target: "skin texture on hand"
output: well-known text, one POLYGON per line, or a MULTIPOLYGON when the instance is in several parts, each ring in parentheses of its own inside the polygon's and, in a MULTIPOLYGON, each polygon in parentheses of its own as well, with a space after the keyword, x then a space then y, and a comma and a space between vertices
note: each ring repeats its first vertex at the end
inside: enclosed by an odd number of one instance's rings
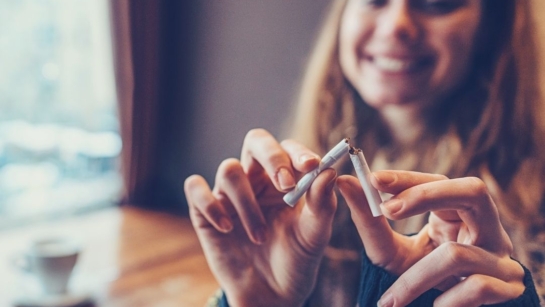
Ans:
POLYGON ((483 182, 477 178, 467 178, 451 179, 438 175, 401 171, 382 171, 373 173, 372 184, 382 192, 393 194, 392 198, 381 205, 384 216, 373 218, 357 179, 351 176, 340 176, 337 181, 339 189, 351 209, 351 213, 369 258, 373 263, 400 277, 384 295, 379 302, 379 306, 405 306, 425 291, 435 288, 445 291, 434 303, 439 306, 477 306, 504 302, 519 296, 524 292, 523 280, 524 272, 520 264, 510 258, 512 251, 512 243, 501 225, 497 209, 483 182), (386 218, 397 220, 430 211, 429 223, 416 235, 409 237, 395 233, 390 227, 386 218))
POLYGON ((304 198, 292 209, 281 200, 284 192, 293 187, 297 178, 316 167, 320 157, 295 141, 278 142, 265 130, 252 130, 247 135, 242 149, 241 160, 229 159, 222 162, 218 169, 214 186, 212 190, 201 176, 193 175, 186 180, 184 188, 190 208, 191 219, 210 267, 232 306, 301 306, 313 288, 323 252, 330 238, 333 218, 337 203, 334 191, 336 172, 331 169, 325 170, 317 177, 304 198))

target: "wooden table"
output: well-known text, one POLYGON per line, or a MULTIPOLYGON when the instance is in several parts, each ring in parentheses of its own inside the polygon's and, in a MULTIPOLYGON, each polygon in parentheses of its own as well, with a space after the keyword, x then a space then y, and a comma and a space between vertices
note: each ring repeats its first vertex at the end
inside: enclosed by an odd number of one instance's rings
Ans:
POLYGON ((80 241, 84 247, 70 285, 74 293, 90 293, 95 302, 94 306, 116 307, 125 306, 137 307, 142 306, 167 307, 203 306, 208 298, 218 287, 208 268, 201 249, 189 219, 176 217, 165 214, 146 211, 130 207, 106 209, 78 216, 0 232, 0 306, 12 306, 14 297, 28 295, 36 290, 36 283, 32 289, 33 277, 20 273, 9 260, 22 251, 32 239, 47 236, 70 236, 80 241))

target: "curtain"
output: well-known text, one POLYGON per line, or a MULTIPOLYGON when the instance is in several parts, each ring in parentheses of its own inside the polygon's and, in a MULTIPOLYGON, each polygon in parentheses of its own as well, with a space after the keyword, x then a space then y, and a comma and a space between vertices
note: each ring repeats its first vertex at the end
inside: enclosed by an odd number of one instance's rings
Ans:
POLYGON ((128 204, 142 207, 179 213, 186 213, 185 201, 178 185, 179 180, 178 176, 184 176, 183 171, 179 174, 173 173, 172 164, 177 165, 173 169, 183 169, 184 153, 178 153, 178 157, 171 157, 183 143, 190 142, 191 118, 194 102, 191 83, 194 66, 197 1, 139 0, 110 0, 114 59, 121 135, 123 141, 122 160, 122 173, 125 187, 121 204, 128 204), (180 159, 173 163, 173 159, 180 159))

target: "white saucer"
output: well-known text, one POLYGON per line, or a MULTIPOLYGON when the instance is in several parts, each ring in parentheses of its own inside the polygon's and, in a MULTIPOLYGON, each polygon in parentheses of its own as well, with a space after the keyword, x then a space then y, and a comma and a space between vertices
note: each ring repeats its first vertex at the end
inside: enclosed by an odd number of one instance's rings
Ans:
POLYGON ((94 303, 92 297, 88 294, 64 294, 62 295, 46 295, 28 298, 28 297, 16 299, 13 303, 15 307, 71 307, 94 303))

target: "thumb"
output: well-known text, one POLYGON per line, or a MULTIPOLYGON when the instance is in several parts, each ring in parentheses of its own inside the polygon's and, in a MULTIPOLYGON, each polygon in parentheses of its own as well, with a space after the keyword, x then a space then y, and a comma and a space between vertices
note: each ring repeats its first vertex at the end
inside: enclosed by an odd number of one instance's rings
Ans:
POLYGON ((369 259, 376 264, 383 264, 389 260, 396 245, 393 231, 384 216, 374 217, 373 216, 360 183, 357 178, 348 175, 344 175, 337 178, 337 185, 341 194, 345 200, 351 212, 352 219, 357 229, 369 259))
POLYGON ((301 243, 307 251, 312 251, 321 252, 328 243, 331 235, 333 220, 337 205, 337 199, 334 190, 336 175, 336 171, 332 169, 327 169, 322 172, 315 180, 306 194, 306 202, 301 210, 297 223, 298 231, 301 235, 301 243))

